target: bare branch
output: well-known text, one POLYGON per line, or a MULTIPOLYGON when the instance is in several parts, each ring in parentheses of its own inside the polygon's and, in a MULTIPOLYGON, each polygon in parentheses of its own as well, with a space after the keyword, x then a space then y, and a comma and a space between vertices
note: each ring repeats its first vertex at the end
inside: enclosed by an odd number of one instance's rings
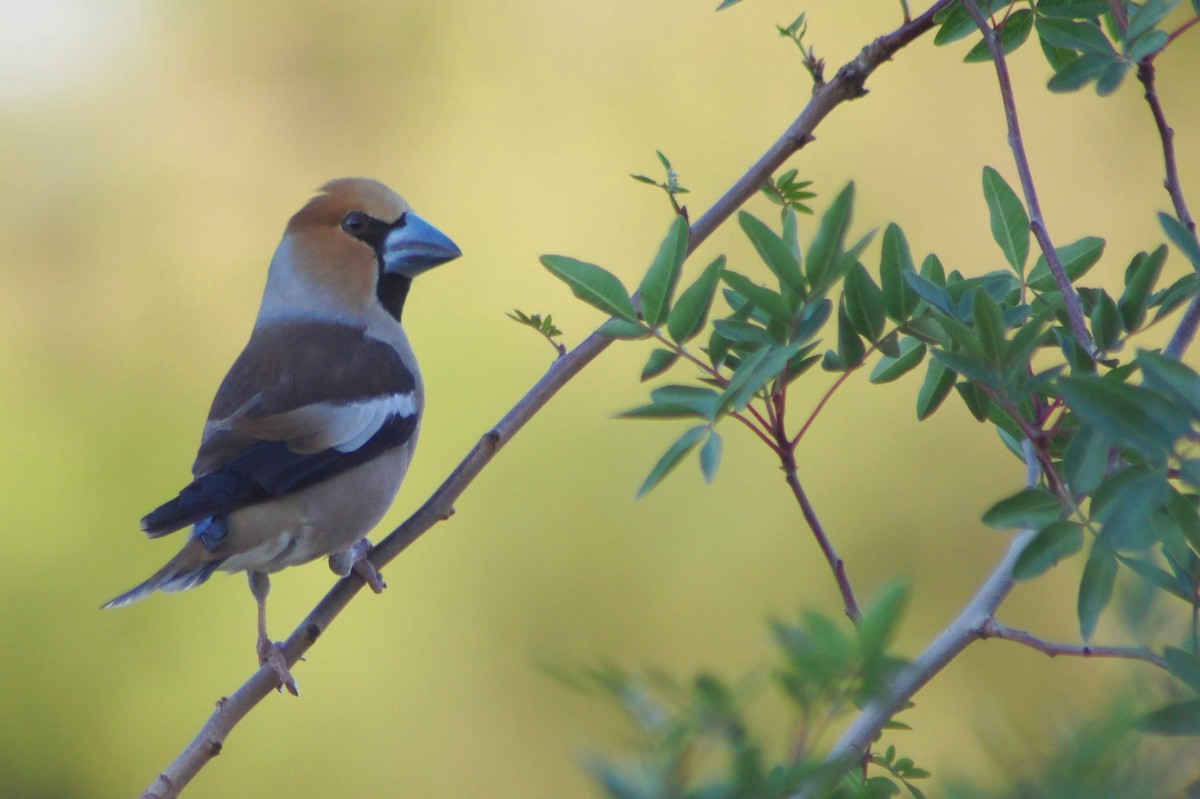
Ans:
MULTIPOLYGON (((1144 96, 1151 110, 1162 145, 1165 173, 1164 185, 1172 201, 1176 217, 1195 237, 1196 225, 1187 205, 1179 175, 1174 142, 1174 131, 1168 123, 1156 87, 1156 69, 1150 56, 1139 63, 1137 75, 1145 90, 1144 96)), ((1175 359, 1181 358, 1193 339, 1200 324, 1200 294, 1191 301, 1171 339, 1164 350, 1164 354, 1175 359)))
MULTIPOLYGON (((934 15, 953 0, 938 0, 923 14, 867 45, 855 58, 839 69, 835 77, 816 91, 798 117, 756 163, 691 227, 687 252, 692 253, 788 159, 813 138, 812 131, 839 104, 865 95, 864 81, 881 64, 932 27, 934 15)), ((556 360, 549 370, 491 431, 485 435, 423 506, 372 550, 369 561, 379 570, 433 526, 453 514, 453 504, 495 455, 559 390, 608 347, 611 340, 594 333, 572 351, 556 360)), ((222 700, 194 740, 143 794, 143 799, 173 799, 221 749, 228 735, 245 716, 279 684, 270 668, 262 668, 229 697, 222 700)), ((296 663, 364 585, 355 574, 337 582, 281 647, 289 666, 296 663)))
POLYGON ((1073 287, 1049 236, 1040 207, 1020 129, 1012 86, 998 33, 992 28, 974 0, 963 0, 963 4, 981 31, 991 53, 997 74, 1008 130, 1008 141, 1013 153, 1020 181, 1029 211, 1030 228, 1042 251, 1064 301, 1072 333, 1077 342, 1090 357, 1095 357, 1095 348, 1085 323, 1079 296, 1073 287))
POLYGON ((783 459, 786 482, 792 490, 808 525, 832 571, 842 596, 846 615, 857 626, 861 620, 862 614, 857 598, 847 575, 844 561, 836 552, 831 541, 825 532, 798 478, 794 456, 791 450, 786 450, 783 459))
POLYGON ((981 641, 993 638, 1010 641, 1032 648, 1050 657, 1065 656, 1109 658, 1136 660, 1147 662, 1165 670, 1169 670, 1165 660, 1146 647, 1092 646, 1051 642, 1024 631, 1006 626, 992 618, 985 621, 979 632, 981 641))

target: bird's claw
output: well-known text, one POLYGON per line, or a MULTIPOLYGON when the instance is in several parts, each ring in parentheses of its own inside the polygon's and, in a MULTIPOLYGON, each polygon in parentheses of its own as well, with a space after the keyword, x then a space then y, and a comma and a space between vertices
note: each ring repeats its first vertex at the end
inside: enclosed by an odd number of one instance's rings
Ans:
POLYGON ((298 686, 290 672, 285 658, 279 644, 271 641, 267 637, 263 637, 258 640, 257 650, 260 666, 269 666, 281 683, 276 690, 282 691, 285 687, 289 693, 298 697, 298 686))
POLYGON ((351 553, 353 560, 352 570, 369 586, 374 593, 381 594, 387 587, 380 572, 376 568, 368 559, 372 546, 370 542, 364 538, 352 547, 351 553))

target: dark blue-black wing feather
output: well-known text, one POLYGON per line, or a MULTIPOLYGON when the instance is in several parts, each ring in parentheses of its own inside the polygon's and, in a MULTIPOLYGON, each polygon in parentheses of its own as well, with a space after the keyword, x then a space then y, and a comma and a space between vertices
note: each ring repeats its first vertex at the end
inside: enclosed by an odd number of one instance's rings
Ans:
POLYGON ((385 452, 409 442, 417 426, 418 415, 392 416, 373 437, 356 450, 348 452, 329 449, 307 454, 294 452, 281 442, 263 442, 250 446, 214 471, 199 477, 183 489, 177 497, 148 514, 142 521, 142 529, 153 537, 161 536, 211 517, 227 513, 268 499, 280 497, 328 479, 363 464, 385 452))

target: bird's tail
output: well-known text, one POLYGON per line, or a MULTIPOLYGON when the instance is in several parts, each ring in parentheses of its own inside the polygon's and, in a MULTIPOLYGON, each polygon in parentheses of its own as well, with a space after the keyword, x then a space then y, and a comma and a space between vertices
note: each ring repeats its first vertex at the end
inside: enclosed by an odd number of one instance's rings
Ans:
POLYGON ((143 583, 104 604, 101 609, 118 608, 128 605, 143 599, 155 591, 178 592, 192 588, 205 582, 225 559, 206 559, 207 552, 198 540, 193 539, 173 558, 163 567, 143 583))

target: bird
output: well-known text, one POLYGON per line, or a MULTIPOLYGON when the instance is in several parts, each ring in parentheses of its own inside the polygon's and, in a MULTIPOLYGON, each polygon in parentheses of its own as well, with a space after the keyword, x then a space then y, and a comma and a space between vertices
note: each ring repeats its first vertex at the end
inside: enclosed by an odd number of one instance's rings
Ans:
POLYGON ((148 579, 102 606, 121 608, 159 591, 178 592, 203 584, 215 571, 246 572, 258 612, 257 652, 260 666, 268 665, 292 695, 299 694, 280 647, 267 633, 266 606, 272 572, 324 557, 339 576, 357 572, 378 594, 385 585, 366 557, 371 547, 366 537, 391 506, 411 461, 421 425, 425 387, 401 319, 413 278, 462 254, 450 238, 412 211, 402 197, 380 182, 360 177, 328 181, 288 222, 269 267, 261 305, 248 342, 219 386, 205 424, 189 482, 178 495, 141 519, 141 529, 153 539, 190 526, 190 535, 180 551, 148 579))

